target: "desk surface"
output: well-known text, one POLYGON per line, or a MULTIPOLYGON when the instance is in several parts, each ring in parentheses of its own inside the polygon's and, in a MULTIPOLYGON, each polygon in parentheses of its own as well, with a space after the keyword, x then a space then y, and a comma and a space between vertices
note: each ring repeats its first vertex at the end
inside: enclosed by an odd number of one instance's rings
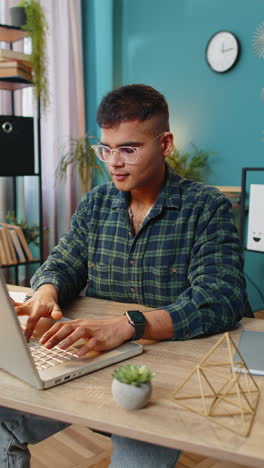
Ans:
MULTIPOLYGON (((111 390, 112 374, 115 365, 51 389, 40 391, 0 370, 1 383, 0 404, 6 406, 64 421, 83 425, 96 429, 166 446, 172 447, 248 465, 258 467, 264 467, 263 425, 264 421, 264 377, 255 377, 261 393, 256 415, 250 435, 245 438, 230 431, 201 416, 179 406, 170 398, 176 387, 189 374, 191 370, 218 340, 221 335, 187 341, 165 342, 153 343, 145 341, 144 354, 131 359, 130 363, 148 365, 156 375, 153 380, 153 391, 150 403, 146 408, 133 411, 127 411, 117 406, 112 398, 111 390)), ((126 304, 106 301, 90 298, 78 298, 71 307, 65 308, 65 315, 71 318, 85 317, 88 313, 90 317, 106 317, 120 314, 127 308, 126 304)), ((241 326, 247 329, 264 331, 264 320, 248 319, 242 321, 241 326)), ((236 342, 240 333, 239 329, 232 332, 232 336, 236 342)), ((10 286, 10 290, 22 290, 18 287, 10 286)))

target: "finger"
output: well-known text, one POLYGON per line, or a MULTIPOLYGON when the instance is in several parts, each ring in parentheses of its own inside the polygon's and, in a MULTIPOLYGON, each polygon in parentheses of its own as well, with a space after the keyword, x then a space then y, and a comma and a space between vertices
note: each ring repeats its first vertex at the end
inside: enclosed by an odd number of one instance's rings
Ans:
POLYGON ((61 310, 59 306, 57 305, 55 306, 54 306, 52 310, 51 315, 50 315, 52 319, 56 320, 60 320, 61 319, 63 315, 61 310))
POLYGON ((25 332, 25 336, 27 340, 28 341, 29 341, 33 333, 35 327, 42 315, 39 305, 39 301, 36 301, 33 306, 32 314, 29 317, 27 321, 25 332))
POLYGON ((14 306, 18 306, 23 305, 23 303, 15 301, 10 295, 9 297, 11 301, 14 306))
POLYGON ((62 325, 60 329, 56 333, 49 337, 49 338, 44 344, 44 346, 48 349, 50 349, 57 345, 63 340, 69 336, 73 331, 73 329, 71 325, 62 325))
POLYGON ((43 335, 39 341, 41 345, 45 345, 45 343, 49 341, 58 331, 61 327, 65 325, 64 323, 60 322, 59 322, 55 324, 47 331, 43 335))
POLYGON ((98 342, 95 337, 91 337, 88 342, 89 343, 84 344, 76 353, 77 356, 82 357, 86 355, 89 351, 94 350, 99 351, 98 347, 97 349, 98 343, 98 342))
POLYGON ((25 333, 26 340, 29 341, 33 333, 35 327, 38 321, 38 318, 36 317, 29 316, 29 317, 26 324, 25 333))
POLYGON ((82 327, 80 326, 74 330, 71 334, 67 336, 60 345, 60 348, 64 350, 73 345, 79 340, 82 339, 86 339, 84 340, 90 339, 90 337, 89 333, 85 327, 82 327))
POLYGON ((33 332, 32 337, 38 339, 53 326, 55 322, 53 319, 49 318, 41 317, 36 326, 33 332))
POLYGON ((15 310, 18 316, 29 316, 30 314, 29 308, 28 307, 23 305, 22 303, 22 305, 18 303, 16 303, 14 304, 15 310))

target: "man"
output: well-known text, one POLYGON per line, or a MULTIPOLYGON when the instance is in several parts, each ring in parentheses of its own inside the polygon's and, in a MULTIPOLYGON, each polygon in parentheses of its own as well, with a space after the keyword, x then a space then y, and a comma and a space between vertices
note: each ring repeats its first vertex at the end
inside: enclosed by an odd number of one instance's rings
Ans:
MULTIPOLYGON (((40 340, 48 349, 59 343, 64 350, 80 338, 89 338, 79 351, 81 357, 91 349, 104 350, 116 347, 125 341, 141 337, 158 340, 169 339, 188 339, 232 329, 244 314, 245 286, 241 248, 232 215, 230 201, 216 189, 194 181, 183 179, 173 172, 164 161, 173 148, 173 136, 170 131, 168 106, 163 96, 152 88, 144 85, 129 85, 113 91, 103 98, 98 110, 97 120, 101 130, 101 144, 94 146, 97 156, 106 163, 114 182, 99 186, 85 195, 72 219, 72 227, 33 277, 32 286, 35 290, 33 297, 26 303, 17 307, 18 314, 30 313, 25 334, 28 340, 41 317, 62 318, 60 306, 77 296, 86 285, 86 295, 123 302, 143 304, 155 308, 141 315, 142 321, 140 328, 132 326, 125 315, 105 320, 83 319, 56 323, 40 340)), ((174 467, 179 455, 178 451, 113 436, 112 467, 174 467)), ((49 422, 50 426, 42 437, 38 419, 24 414, 23 427, 31 424, 31 433, 39 433, 37 441, 60 429, 59 423, 49 422)), ((10 447, 8 455, 10 460, 16 460, 15 447, 5 435, 10 447)), ((17 419, 17 413, 3 409, 5 420, 17 419)), ((22 433, 20 444, 24 448, 31 439, 22 433)), ((9 430, 17 439, 16 431, 9 430)))

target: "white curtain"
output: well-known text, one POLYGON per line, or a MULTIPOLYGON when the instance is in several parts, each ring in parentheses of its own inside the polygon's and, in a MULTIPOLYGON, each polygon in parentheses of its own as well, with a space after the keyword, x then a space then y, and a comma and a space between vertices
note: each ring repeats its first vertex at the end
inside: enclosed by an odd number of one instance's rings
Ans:
MULTIPOLYGON (((48 255, 49 251, 57 242, 59 238, 69 227, 71 216, 76 207, 81 195, 80 183, 77 174, 69 172, 66 181, 62 182, 56 180, 55 175, 56 168, 61 155, 61 147, 72 137, 85 136, 85 114, 82 51, 81 20, 81 5, 80 0, 39 0, 45 12, 48 25, 47 46, 49 94, 50 100, 47 110, 41 113, 41 148, 42 170, 43 222, 45 228, 44 245, 44 258, 48 255)), ((24 213, 28 222, 33 221, 34 213, 37 208, 36 192, 37 188, 37 178, 26 177, 18 180, 19 193, 18 202, 19 213, 24 213)), ((27 89, 22 92, 17 93, 15 106, 17 115, 32 115, 35 106, 32 99, 32 90, 27 89)), ((10 181, 0 178, 0 218, 2 220, 9 202, 10 185, 10 181)), ((10 24, 9 13, 9 7, 17 4, 17 0, 0 0, 0 24, 10 24)), ((0 113, 7 114, 11 111, 9 95, 7 91, 0 91, 0 113)))
POLYGON ((49 27, 47 46, 50 105, 41 122, 41 138, 42 158, 44 225, 49 229, 49 241, 45 246, 46 255, 50 249, 58 240, 62 233, 68 229, 71 216, 81 196, 80 184, 77 175, 73 173, 68 174, 66 182, 61 183, 55 180, 55 170, 61 155, 61 148, 70 137, 85 136, 85 114, 83 72, 81 24, 81 7, 80 0, 41 0, 41 4, 45 8, 46 16, 49 27))

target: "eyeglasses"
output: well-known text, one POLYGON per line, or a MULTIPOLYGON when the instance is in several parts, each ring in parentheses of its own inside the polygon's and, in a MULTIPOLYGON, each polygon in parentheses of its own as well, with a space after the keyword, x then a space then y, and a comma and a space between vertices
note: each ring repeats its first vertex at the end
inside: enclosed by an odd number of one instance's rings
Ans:
POLYGON ((137 161, 138 152, 145 144, 150 142, 158 138, 167 132, 164 132, 141 145, 136 147, 130 146, 124 146, 114 149, 109 148, 108 146, 100 145, 94 145, 92 146, 98 159, 104 162, 109 162, 113 153, 116 152, 119 156, 122 162, 129 164, 135 164, 137 161))

